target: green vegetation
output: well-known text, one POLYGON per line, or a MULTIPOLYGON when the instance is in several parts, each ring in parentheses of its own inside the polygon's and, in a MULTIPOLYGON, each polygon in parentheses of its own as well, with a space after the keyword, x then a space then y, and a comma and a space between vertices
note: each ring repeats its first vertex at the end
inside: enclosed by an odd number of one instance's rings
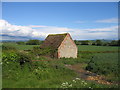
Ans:
POLYGON ((110 41, 100 40, 94 40, 96 41, 92 40, 85 40, 81 41, 77 40, 74 40, 77 46, 78 45, 90 45, 103 46, 120 46, 120 40, 114 40, 110 41))
POLYGON ((25 45, 26 43, 22 41, 18 41, 20 42, 15 42, 20 45, 25 45))
POLYGON ((118 47, 106 46, 94 46, 82 45, 78 45, 79 52, 80 51, 90 51, 92 52, 97 51, 95 52, 100 51, 118 51, 118 47))
POLYGON ((55 49, 51 47, 42 48, 38 47, 33 47, 33 50, 30 52, 37 56, 42 56, 40 55, 48 56, 54 58, 55 57, 54 53, 55 53, 57 49, 55 49))
POLYGON ((77 88, 81 88, 85 89, 86 88, 90 89, 99 88, 112 88, 110 87, 115 88, 116 88, 116 87, 112 85, 113 86, 109 86, 100 84, 96 84, 93 82, 86 81, 82 79, 78 78, 76 78, 68 82, 63 82, 60 87, 63 88, 73 88, 71 87, 77 88))
POLYGON ((30 40, 26 42, 26 45, 40 45, 40 41, 38 40, 30 40))
POLYGON ((51 49, 49 49, 43 50, 38 47, 41 45, 20 45, 16 43, 4 43, 2 49, 3 49, 2 56, 2 66, 3 81, 2 82, 3 88, 116 88, 119 86, 115 85, 109 85, 99 84, 95 82, 85 80, 81 78, 80 79, 78 75, 76 72, 65 67, 65 65, 72 65, 80 63, 86 65, 84 65, 86 69, 90 71, 107 77, 106 80, 117 82, 118 80, 118 62, 118 47, 106 46, 100 46, 82 45, 78 45, 78 58, 75 59, 71 58, 64 58, 60 59, 48 57, 46 54, 54 51, 55 50, 51 51, 51 49))
POLYGON ((12 43, 14 42, 10 43, 3 43, 4 46, 8 46, 16 48, 18 50, 32 50, 34 48, 32 47, 41 46, 39 45, 19 45, 16 43, 12 43))
POLYGON ((91 59, 86 68, 87 70, 91 71, 100 75, 105 75, 109 77, 110 78, 112 78, 110 80, 111 82, 115 80, 119 81, 118 80, 117 76, 118 77, 119 77, 118 66, 118 53, 102 53, 100 54, 95 54, 91 59))
POLYGON ((2 45, 2 50, 8 50, 6 51, 14 50, 15 52, 16 48, 12 46, 8 46, 2 45))
POLYGON ((20 66, 18 63, 10 64, 6 66, 4 64, 3 69, 3 87, 10 88, 8 87, 17 88, 45 88, 47 87, 52 88, 58 88, 59 86, 62 82, 71 80, 75 74, 75 73, 70 70, 63 67, 62 66, 58 68, 54 68, 54 65, 52 65, 48 62, 47 61, 43 62, 42 61, 40 62, 34 62, 30 64, 31 63, 25 63, 24 66, 20 66))

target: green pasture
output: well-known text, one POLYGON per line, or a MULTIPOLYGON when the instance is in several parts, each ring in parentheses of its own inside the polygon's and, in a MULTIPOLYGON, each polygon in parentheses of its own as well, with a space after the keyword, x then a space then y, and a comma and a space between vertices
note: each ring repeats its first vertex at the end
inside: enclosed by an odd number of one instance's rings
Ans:
POLYGON ((75 59, 71 58, 64 58, 60 59, 47 57, 43 56, 37 56, 33 54, 35 53, 29 52, 25 52, 22 50, 31 50, 34 48, 32 47, 37 47, 41 45, 19 45, 15 43, 5 43, 2 45, 16 47, 17 51, 12 50, 14 51, 7 50, 9 51, 3 51, 3 62, 2 66, 3 70, 2 73, 3 77, 2 86, 4 88, 91 88, 115 88, 118 86, 114 85, 107 85, 99 84, 95 82, 87 81, 81 78, 79 78, 79 76, 76 72, 65 67, 66 64, 76 64, 80 63, 84 64, 85 68, 91 71, 100 75, 104 75, 108 77, 107 80, 112 81, 117 81, 118 74, 117 69, 118 71, 118 47, 104 46, 97 46, 83 45, 79 45, 78 48, 78 58, 75 59), (19 63, 19 61, 23 61, 26 63, 21 66, 19 63), (116 51, 115 53, 111 52, 107 53, 107 52, 104 53, 103 51, 116 51), (31 62, 31 60, 43 60, 41 61, 37 61, 31 62), (102 53, 97 53, 97 52, 101 52, 102 53), (46 61, 49 60, 51 61, 46 61))
POLYGON ((98 46, 84 45, 78 45, 78 50, 81 51, 118 51, 118 47, 116 46, 98 46))
POLYGON ((30 50, 34 47, 39 46, 41 45, 19 45, 15 43, 4 43, 3 45, 7 46, 11 46, 14 47, 19 50, 30 50))

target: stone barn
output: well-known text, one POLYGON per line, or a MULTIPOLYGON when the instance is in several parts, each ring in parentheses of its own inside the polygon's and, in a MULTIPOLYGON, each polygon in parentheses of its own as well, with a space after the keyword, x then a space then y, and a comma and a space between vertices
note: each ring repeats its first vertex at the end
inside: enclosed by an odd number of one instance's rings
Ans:
POLYGON ((56 49, 56 52, 54 53, 54 57, 61 58, 65 57, 66 58, 71 58, 69 57, 76 58, 77 58, 77 53, 78 49, 76 45, 72 39, 69 33, 66 33, 62 34, 50 34, 48 35, 43 43, 40 47, 42 48, 51 47, 54 49, 56 49))

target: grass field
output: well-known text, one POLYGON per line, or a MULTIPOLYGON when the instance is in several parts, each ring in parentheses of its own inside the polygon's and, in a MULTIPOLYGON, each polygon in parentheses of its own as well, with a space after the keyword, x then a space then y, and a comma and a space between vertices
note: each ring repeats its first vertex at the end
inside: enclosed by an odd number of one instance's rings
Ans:
MULTIPOLYGON (((79 45, 78 48, 79 51, 118 51, 118 47, 108 46, 97 46, 83 45, 79 45)), ((4 43, 3 45, 13 46, 19 50, 26 50, 30 49, 30 50, 34 47, 39 46, 41 45, 19 45, 15 43, 4 43)))
POLYGON ((32 60, 44 60, 42 61, 35 61, 31 63, 27 62, 22 67, 17 63, 13 63, 9 60, 14 60, 18 59, 16 52, 17 51, 13 52, 12 50, 12 54, 9 54, 9 52, 3 52, 5 58, 3 59, 7 61, 7 62, 5 65, 3 62, 3 87, 6 88, 111 88, 118 87, 115 85, 109 85, 99 84, 95 82, 87 81, 81 78, 80 79, 78 75, 76 72, 65 67, 65 65, 69 64, 74 65, 79 63, 84 64, 85 64, 85 67, 83 68, 90 67, 94 69, 91 69, 89 68, 90 71, 97 73, 101 75, 110 76, 107 78, 108 80, 117 81, 117 76, 115 76, 116 72, 112 72, 113 70, 115 71, 118 64, 118 55, 117 50, 118 52, 118 47, 102 46, 92 46, 82 45, 78 46, 78 50, 79 50, 78 54, 78 58, 76 59, 71 58, 67 59, 65 58, 59 59, 41 56, 38 57, 33 54, 28 52, 27 54, 22 50, 32 50, 33 47, 40 46, 38 45, 18 45, 14 43, 5 43, 4 45, 12 46, 16 48, 18 50, 17 52, 23 51, 22 54, 23 54, 22 57, 24 56, 26 61, 27 57, 25 56, 28 54, 31 58, 32 56, 32 60), (109 52, 111 53, 105 53, 102 51, 116 51, 115 53, 109 52), (89 53, 87 53, 83 51, 87 51, 89 53), (95 63, 93 63, 89 62, 91 61, 95 63), (101 52, 102 53, 97 53, 97 52, 101 52), (46 61, 46 60, 50 60, 51 61, 46 61), (107 75, 105 74, 103 73, 107 73, 107 75), (95 53, 90 53, 93 52, 95 53), (116 78, 111 78, 114 77, 116 78), (99 71, 98 69, 99 67, 99 71))
POLYGON ((79 45, 78 47, 79 51, 118 51, 118 47, 106 46, 96 46, 84 45, 79 45))
POLYGON ((15 43, 5 43, 2 45, 8 46, 12 46, 19 50, 32 50, 34 48, 32 47, 39 46, 41 45, 19 45, 15 43))

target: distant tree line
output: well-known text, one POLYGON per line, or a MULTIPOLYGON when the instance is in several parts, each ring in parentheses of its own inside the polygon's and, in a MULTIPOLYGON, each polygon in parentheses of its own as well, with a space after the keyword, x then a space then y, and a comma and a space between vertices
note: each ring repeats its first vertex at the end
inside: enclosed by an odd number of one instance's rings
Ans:
MULTIPOLYGON (((120 46, 120 40, 104 41, 105 40, 74 40, 75 44, 78 45, 89 45, 102 46, 120 46)), ((39 45, 43 43, 43 41, 39 40, 29 40, 27 41, 20 41, 16 42, 17 44, 22 45, 39 45)))
POLYGON ((75 44, 78 45, 90 45, 103 46, 120 46, 120 40, 114 40, 110 41, 96 40, 82 40, 84 41, 78 40, 74 40, 75 44))
POLYGON ((22 45, 39 45, 43 43, 43 41, 37 40, 27 40, 29 41, 24 42, 26 41, 20 41, 16 42, 17 44, 22 45))

